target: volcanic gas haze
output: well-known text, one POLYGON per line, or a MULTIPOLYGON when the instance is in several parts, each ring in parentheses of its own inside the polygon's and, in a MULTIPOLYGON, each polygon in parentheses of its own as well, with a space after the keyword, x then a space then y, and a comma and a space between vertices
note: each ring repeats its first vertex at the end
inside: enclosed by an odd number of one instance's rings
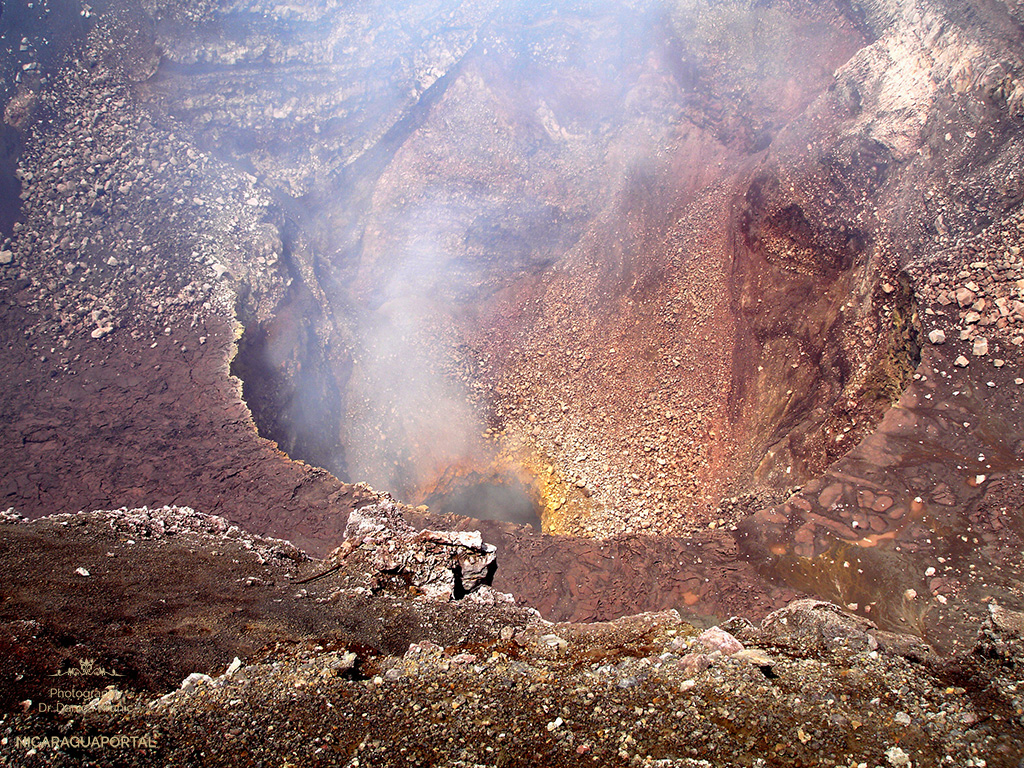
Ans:
POLYGON ((261 432, 298 457, 415 503, 476 484, 517 485, 549 530, 589 535, 629 530, 681 531, 708 524, 724 497, 743 491, 771 495, 806 478, 847 449, 899 393, 914 362, 914 314, 905 286, 888 295, 876 290, 880 275, 895 265, 864 221, 866 202, 844 191, 862 175, 883 186, 892 162, 886 147, 843 134, 842 116, 831 114, 813 137, 788 126, 805 112, 845 109, 838 77, 874 34, 859 15, 843 4, 593 3, 420 4, 361 15, 351 9, 317 4, 207 11, 202 22, 156 13, 155 38, 163 56, 159 70, 138 89, 150 108, 193 133, 203 148, 259 179, 273 195, 288 294, 262 314, 240 303, 246 330, 234 367, 261 432), (826 212, 793 179, 822 175, 817 196, 834 201, 826 212), (798 136, 819 145, 812 159, 783 156, 798 136), (875 331, 881 316, 895 312, 901 318, 897 332, 875 331))

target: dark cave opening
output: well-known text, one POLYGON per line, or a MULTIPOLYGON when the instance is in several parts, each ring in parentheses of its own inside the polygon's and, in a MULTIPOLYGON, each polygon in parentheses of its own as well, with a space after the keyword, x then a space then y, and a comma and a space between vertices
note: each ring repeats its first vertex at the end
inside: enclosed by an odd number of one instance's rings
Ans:
POLYGON ((324 344, 317 336, 315 325, 316 312, 310 308, 308 295, 300 291, 292 293, 292 300, 271 320, 262 323, 254 321, 247 326, 238 343, 238 350, 230 366, 231 374, 242 381, 242 394, 261 436, 277 443, 279 448, 293 458, 326 469, 343 481, 348 480, 344 442, 340 439, 343 401, 335 375, 347 368, 343 364, 326 358, 324 344))

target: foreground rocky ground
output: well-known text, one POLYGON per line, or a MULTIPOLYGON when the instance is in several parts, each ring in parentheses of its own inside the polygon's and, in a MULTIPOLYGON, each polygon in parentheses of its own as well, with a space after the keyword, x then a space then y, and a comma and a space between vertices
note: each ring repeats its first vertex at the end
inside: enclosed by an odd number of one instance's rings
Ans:
POLYGON ((402 533, 391 506, 366 506, 348 528, 351 535, 331 561, 312 561, 285 543, 249 535, 223 520, 176 508, 123 510, 4 523, 0 563, 13 577, 0 622, 5 668, 15 673, 3 690, 0 751, 2 765, 341 765, 536 766, 588 765, 713 766, 1017 766, 1024 753, 1024 615, 993 606, 969 651, 940 658, 917 637, 888 633, 830 603, 799 599, 756 623, 737 618, 700 630, 670 611, 589 624, 549 623, 458 569, 467 593, 452 601, 443 586, 455 577, 455 563, 488 562, 494 551, 472 541, 402 533), (438 547, 452 549, 453 559, 438 559, 438 547))

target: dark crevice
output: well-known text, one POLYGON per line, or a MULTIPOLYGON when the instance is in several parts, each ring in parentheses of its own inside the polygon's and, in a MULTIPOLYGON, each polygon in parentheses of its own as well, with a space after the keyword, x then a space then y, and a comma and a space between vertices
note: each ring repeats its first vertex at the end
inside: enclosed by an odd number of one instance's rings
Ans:
POLYGON ((7 238, 12 234, 14 224, 20 213, 20 202, 21 184, 15 173, 22 148, 22 136, 10 126, 0 125, 0 233, 7 238))
POLYGON ((273 319, 267 321, 250 323, 239 342, 237 353, 231 364, 231 373, 243 381, 243 397, 262 436, 273 441, 291 457, 326 469, 342 480, 348 479, 345 449, 341 437, 344 399, 336 378, 345 368, 334 364, 316 330, 317 307, 315 299, 301 281, 295 280, 273 319))

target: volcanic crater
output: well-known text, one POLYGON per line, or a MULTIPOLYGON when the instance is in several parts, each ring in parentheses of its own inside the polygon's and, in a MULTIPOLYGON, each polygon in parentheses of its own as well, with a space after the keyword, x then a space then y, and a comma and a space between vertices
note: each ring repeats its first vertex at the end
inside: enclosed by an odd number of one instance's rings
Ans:
MULTIPOLYGON (((885 182, 894 159, 883 144, 855 138, 829 158, 814 194, 829 203, 826 212, 794 198, 764 155, 775 133, 817 97, 828 103, 833 71, 865 44, 864 31, 839 8, 772 9, 741 18, 734 10, 707 11, 701 30, 726 26, 733 36, 704 38, 659 6, 602 15, 576 8, 519 18, 506 12, 486 22, 449 71, 432 82, 370 148, 347 152, 320 127, 336 118, 336 102, 301 93, 280 110, 289 127, 247 139, 227 105, 208 111, 239 78, 238 67, 164 66, 149 82, 159 106, 195 129, 202 144, 240 168, 299 158, 285 168, 265 171, 287 196, 280 253, 290 292, 266 320, 241 311, 245 331, 233 366, 260 431, 290 455, 416 504, 484 477, 528 489, 548 532, 594 537, 630 532, 679 533, 708 526, 725 496, 746 493, 769 499, 810 478, 852 447, 904 389, 917 363, 918 321, 908 281, 887 264, 888 292, 882 292, 879 247, 859 222, 885 182), (738 53, 738 40, 755 28, 786 44, 766 63, 763 50, 738 53), (302 153, 312 146, 320 164, 344 166, 337 176, 321 181, 302 153), (717 58, 738 57, 724 72, 717 58)), ((292 71, 273 65, 261 79, 293 81, 292 71)))
MULTIPOLYGON (((91 557, 177 530, 176 572, 198 551, 212 582, 218 536, 246 563, 245 579, 318 585, 290 597, 243 600, 244 626, 195 577, 210 617, 146 626, 183 659, 168 663, 113 629, 101 609, 78 625, 20 579, 5 591, 1 616, 15 638, 40 615, 65 662, 77 647, 125 661, 139 690, 152 690, 222 651, 265 652, 278 638, 316 635, 316 611, 273 604, 312 595, 330 605, 370 671, 345 678, 371 679, 408 645, 428 637, 452 647, 494 642, 500 621, 526 626, 522 605, 555 622, 601 622, 670 609, 700 629, 739 614, 758 621, 802 596, 828 600, 875 632, 918 636, 942 653, 964 652, 987 615, 1024 608, 1024 416, 1024 256, 1024 20, 1019 3, 964 0, 530 2, 506 0, 381 3, 137 0, 3 5, 0 263, 3 400, 5 564, 71 557, 52 514, 118 510, 80 517, 91 557), (483 584, 498 617, 478 625, 470 608, 406 608, 403 600, 465 597, 483 584), (288 540, 319 562, 287 546, 240 538, 240 529, 288 540), (382 554, 397 542, 418 554, 400 567, 382 554), (383 608, 369 594, 399 595, 383 608), (147 678, 144 663, 169 665, 147 678)), ((25 640, 5 646, 36 682, 45 676, 25 640)), ((146 549, 146 574, 161 559, 146 549)))

